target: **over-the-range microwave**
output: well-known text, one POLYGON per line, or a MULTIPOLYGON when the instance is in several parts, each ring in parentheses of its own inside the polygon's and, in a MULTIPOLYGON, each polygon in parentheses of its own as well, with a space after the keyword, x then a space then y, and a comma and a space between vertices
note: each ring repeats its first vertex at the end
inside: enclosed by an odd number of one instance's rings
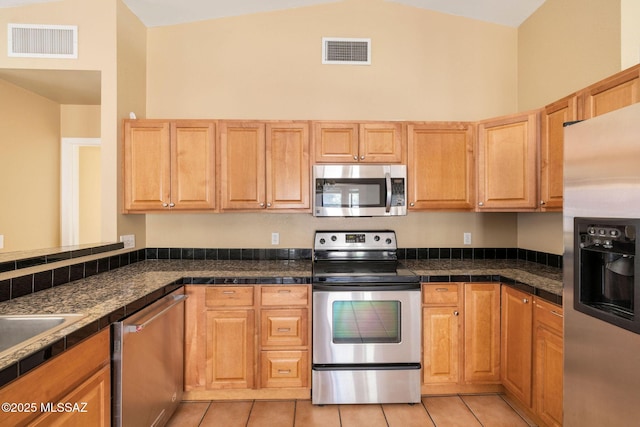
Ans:
POLYGON ((315 216, 351 217, 390 216, 406 215, 407 174, 405 165, 395 165, 327 164, 313 166, 313 179, 315 190, 313 205, 313 212, 315 216))

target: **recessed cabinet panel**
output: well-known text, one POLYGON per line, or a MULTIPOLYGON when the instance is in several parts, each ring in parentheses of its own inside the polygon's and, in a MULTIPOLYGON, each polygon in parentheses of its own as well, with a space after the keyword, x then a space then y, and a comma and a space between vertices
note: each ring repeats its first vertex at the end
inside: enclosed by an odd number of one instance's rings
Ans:
POLYGON ((409 198, 409 210, 445 209, 466 210, 473 209, 474 168, 473 155, 473 126, 466 123, 434 123, 430 124, 408 124, 408 144, 409 180, 408 184, 409 198))
POLYGON ((522 211, 535 210, 537 206, 538 171, 537 154, 538 156, 539 116, 538 110, 532 112, 505 117, 482 122, 478 125, 478 196, 477 211, 522 211))
POLYGON ((268 124, 266 147, 267 153, 266 174, 267 208, 273 208, 310 209, 310 184, 309 142, 308 128, 307 124, 288 124, 284 125, 268 124))
POLYGON ((352 123, 323 123, 314 123, 314 134, 315 162, 320 163, 341 163, 357 161, 358 151, 358 124, 352 123))
POLYGON ((223 122, 220 124, 221 152, 221 201, 223 209, 258 209, 263 208, 266 200, 265 175, 265 125, 261 123, 233 123, 223 122))
POLYGON ((626 69, 580 91, 580 95, 582 111, 581 118, 586 119, 598 116, 631 105, 640 101, 640 66, 636 66, 626 69))
POLYGON ((153 210, 162 209, 162 204, 170 200, 170 122, 156 121, 125 121, 124 128, 124 180, 125 210, 153 210))

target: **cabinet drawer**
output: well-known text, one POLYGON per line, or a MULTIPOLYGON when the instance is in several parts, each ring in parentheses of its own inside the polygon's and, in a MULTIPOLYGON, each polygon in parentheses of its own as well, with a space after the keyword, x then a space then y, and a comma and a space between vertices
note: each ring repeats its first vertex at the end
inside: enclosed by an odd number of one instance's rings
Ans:
POLYGON ((261 289, 261 300, 263 306, 278 306, 301 305, 308 305, 308 286, 263 286, 261 289))
POLYGON ((205 303, 207 307, 218 307, 241 306, 252 306, 254 301, 254 287, 250 286, 213 286, 206 288, 205 303))
POLYGON ((261 310, 261 343, 263 347, 268 346, 303 346, 307 345, 307 309, 292 309, 288 310, 261 310))
POLYGON ((556 330, 561 334, 563 330, 563 307, 550 303, 539 298, 535 298, 534 302, 535 304, 534 317, 534 321, 543 323, 549 327, 556 330))
POLYGON ((308 387, 308 373, 309 369, 308 362, 308 351, 263 351, 261 354, 261 386, 264 388, 279 388, 302 387, 308 387))
POLYGON ((443 284, 431 285, 424 285, 423 290, 423 304, 431 306, 455 306, 459 304, 459 300, 460 292, 458 284, 442 283, 443 284))

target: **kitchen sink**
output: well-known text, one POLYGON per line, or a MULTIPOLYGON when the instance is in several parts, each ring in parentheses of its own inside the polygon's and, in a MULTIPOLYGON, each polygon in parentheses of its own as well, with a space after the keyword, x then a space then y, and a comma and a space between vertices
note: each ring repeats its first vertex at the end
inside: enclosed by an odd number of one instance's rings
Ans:
POLYGON ((82 314, 47 314, 45 315, 0 315, 0 359, 9 353, 38 340, 48 334, 66 327, 86 316, 82 314))

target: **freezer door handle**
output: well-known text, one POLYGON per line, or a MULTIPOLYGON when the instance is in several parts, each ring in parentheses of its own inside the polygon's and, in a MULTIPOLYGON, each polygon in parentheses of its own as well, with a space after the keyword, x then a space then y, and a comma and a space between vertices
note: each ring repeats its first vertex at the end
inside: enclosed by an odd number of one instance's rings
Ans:
POLYGON ((181 303, 188 298, 188 295, 180 294, 181 295, 169 296, 167 297, 169 302, 168 305, 162 303, 157 309, 150 312, 143 317, 140 321, 130 324, 125 324, 124 327, 125 332, 134 333, 140 332, 153 321, 158 318, 171 309, 175 306, 181 303))

